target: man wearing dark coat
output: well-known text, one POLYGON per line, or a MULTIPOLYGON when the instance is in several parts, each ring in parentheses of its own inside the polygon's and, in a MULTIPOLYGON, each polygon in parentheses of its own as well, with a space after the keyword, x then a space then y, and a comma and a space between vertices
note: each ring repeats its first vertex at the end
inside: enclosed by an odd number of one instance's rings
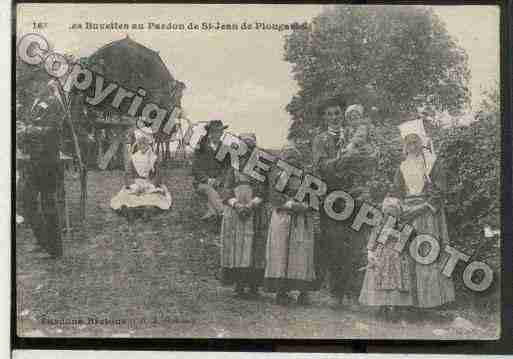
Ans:
MULTIPOLYGON (((342 105, 334 99, 330 99, 320 106, 318 115, 321 117, 325 130, 317 135, 314 139, 312 145, 312 150, 314 171, 327 185, 328 189, 328 193, 341 187, 341 179, 338 173, 338 153, 343 141, 341 133, 341 128, 343 120, 343 112, 342 105)), ((344 226, 341 222, 336 221, 330 218, 325 212, 322 205, 320 211, 320 221, 321 239, 320 243, 321 251, 326 257, 324 263, 326 263, 326 267, 324 271, 328 276, 329 291, 336 300, 343 297, 343 281, 347 280, 343 272, 343 267, 342 258, 336 258, 340 255, 342 248, 342 240, 338 241, 341 232, 344 226)), ((335 203, 335 210, 338 210, 337 203, 335 203)))
POLYGON ((209 121, 205 128, 207 132, 205 136, 200 140, 199 145, 194 154, 192 168, 192 174, 194 178, 194 186, 196 190, 207 198, 207 211, 201 219, 208 219, 222 216, 224 208, 223 199, 219 192, 223 189, 228 173, 229 165, 228 158, 221 162, 216 159, 216 154, 221 145, 221 139, 224 131, 227 127, 219 120, 209 121))
MULTIPOLYGON (((342 190, 350 194, 355 201, 356 207, 352 217, 344 221, 338 221, 333 219, 326 214, 322 205, 320 212, 321 245, 322 251, 326 256, 326 271, 330 291, 333 298, 340 304, 352 305, 356 304, 363 277, 359 270, 364 263, 363 249, 366 242, 368 229, 364 225, 360 231, 354 231, 351 226, 354 215, 361 204, 370 197, 368 182, 375 167, 374 162, 375 155, 374 150, 369 140, 369 130, 370 126, 363 117, 363 107, 359 105, 348 106, 344 115, 342 107, 335 99, 330 99, 323 104, 319 112, 327 129, 319 134, 314 138, 312 147, 314 167, 315 171, 327 184, 327 193, 337 190, 342 190), (357 115, 353 117, 355 111, 357 115)), ((343 211, 344 207, 343 199, 334 203, 333 209, 336 213, 343 211)))
POLYGON ((64 103, 55 83, 51 81, 40 91, 31 107, 29 122, 17 133, 22 147, 29 157, 25 164, 25 175, 26 181, 23 193, 23 202, 25 216, 35 236, 37 245, 54 259, 62 256, 63 252, 57 200, 56 194, 59 186, 64 182, 64 172, 60 157, 60 132, 65 114, 64 103))

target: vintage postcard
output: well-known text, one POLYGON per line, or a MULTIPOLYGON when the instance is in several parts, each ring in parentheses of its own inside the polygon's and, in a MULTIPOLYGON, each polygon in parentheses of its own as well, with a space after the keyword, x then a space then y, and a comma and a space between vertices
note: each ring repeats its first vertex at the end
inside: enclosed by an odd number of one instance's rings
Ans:
POLYGON ((496 6, 345 5, 57 4, 24 3, 16 5, 15 102, 16 197, 15 228, 15 282, 16 332, 19 337, 181 338, 450 339, 492 340, 500 337, 501 201, 500 8, 496 6))

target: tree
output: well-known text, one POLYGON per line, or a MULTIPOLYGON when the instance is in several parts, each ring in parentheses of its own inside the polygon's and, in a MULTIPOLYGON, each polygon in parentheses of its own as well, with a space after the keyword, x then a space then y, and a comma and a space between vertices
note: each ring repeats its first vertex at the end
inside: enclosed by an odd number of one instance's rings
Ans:
POLYGON ((493 238, 486 240, 483 235, 483 228, 488 225, 494 229, 501 229, 501 188, 500 183, 501 173, 501 135, 499 85, 495 84, 493 88, 484 92, 479 111, 475 122, 467 126, 454 127, 437 131, 435 139, 438 147, 439 157, 443 159, 445 166, 450 169, 449 188, 447 199, 447 212, 451 237, 456 245, 470 253, 476 252, 476 248, 480 248, 480 258, 495 257, 495 264, 499 265, 499 253, 497 241, 493 238))
POLYGON ((313 20, 308 30, 295 30, 285 39, 285 60, 293 64, 293 76, 300 88, 287 107, 294 123, 298 121, 302 124, 293 128, 303 127, 303 131, 291 130, 288 139, 297 140, 319 125, 316 109, 320 102, 329 97, 339 97, 345 104, 360 103, 367 108, 376 107, 377 117, 398 124, 400 112, 415 110, 420 106, 439 111, 458 111, 468 104, 469 99, 467 55, 450 36, 441 21, 430 8, 416 6, 359 6, 341 5, 328 8, 313 20))
POLYGON ((447 110, 452 113, 461 112, 469 103, 470 94, 468 83, 470 75, 465 51, 457 45, 448 33, 444 25, 431 8, 415 6, 367 6, 340 5, 327 8, 315 18, 307 30, 294 30, 285 40, 285 60, 292 63, 292 73, 300 89, 286 107, 292 118, 288 138, 296 143, 309 161, 311 141, 322 127, 317 110, 320 103, 328 98, 339 98, 343 107, 352 103, 361 103, 372 117, 375 129, 373 139, 379 153, 377 175, 371 182, 372 190, 376 200, 380 200, 389 187, 394 172, 399 164, 401 145, 397 125, 405 119, 404 113, 415 111, 420 107, 430 112, 447 110))

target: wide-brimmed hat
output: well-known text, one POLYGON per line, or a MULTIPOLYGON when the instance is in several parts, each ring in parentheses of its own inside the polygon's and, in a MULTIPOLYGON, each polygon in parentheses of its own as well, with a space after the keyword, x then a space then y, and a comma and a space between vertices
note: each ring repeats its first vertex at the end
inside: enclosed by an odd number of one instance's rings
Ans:
POLYGON ((257 141, 255 133, 243 133, 238 136, 240 140, 247 144, 247 145, 251 145, 255 146, 257 141))
POLYGON ((343 101, 339 98, 335 97, 331 97, 320 101, 317 105, 316 111, 319 116, 323 115, 325 109, 329 107, 340 107, 341 111, 345 106, 345 101, 343 101))
POLYGON ((218 129, 224 130, 228 128, 229 127, 228 125, 224 125, 222 121, 220 120, 211 120, 213 121, 209 121, 205 128, 208 131, 218 129))

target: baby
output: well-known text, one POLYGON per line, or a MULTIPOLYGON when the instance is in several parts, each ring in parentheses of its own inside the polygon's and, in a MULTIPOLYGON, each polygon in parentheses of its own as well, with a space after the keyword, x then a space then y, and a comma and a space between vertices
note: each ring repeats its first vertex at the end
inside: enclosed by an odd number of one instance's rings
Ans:
MULTIPOLYGON (((341 156, 345 154, 353 152, 359 149, 368 143, 369 127, 367 122, 363 116, 363 106, 359 105, 352 105, 347 108, 345 115, 347 127, 349 128, 350 139, 346 146, 341 148, 340 153, 341 156)), ((341 131, 342 135, 345 131, 341 131)))

